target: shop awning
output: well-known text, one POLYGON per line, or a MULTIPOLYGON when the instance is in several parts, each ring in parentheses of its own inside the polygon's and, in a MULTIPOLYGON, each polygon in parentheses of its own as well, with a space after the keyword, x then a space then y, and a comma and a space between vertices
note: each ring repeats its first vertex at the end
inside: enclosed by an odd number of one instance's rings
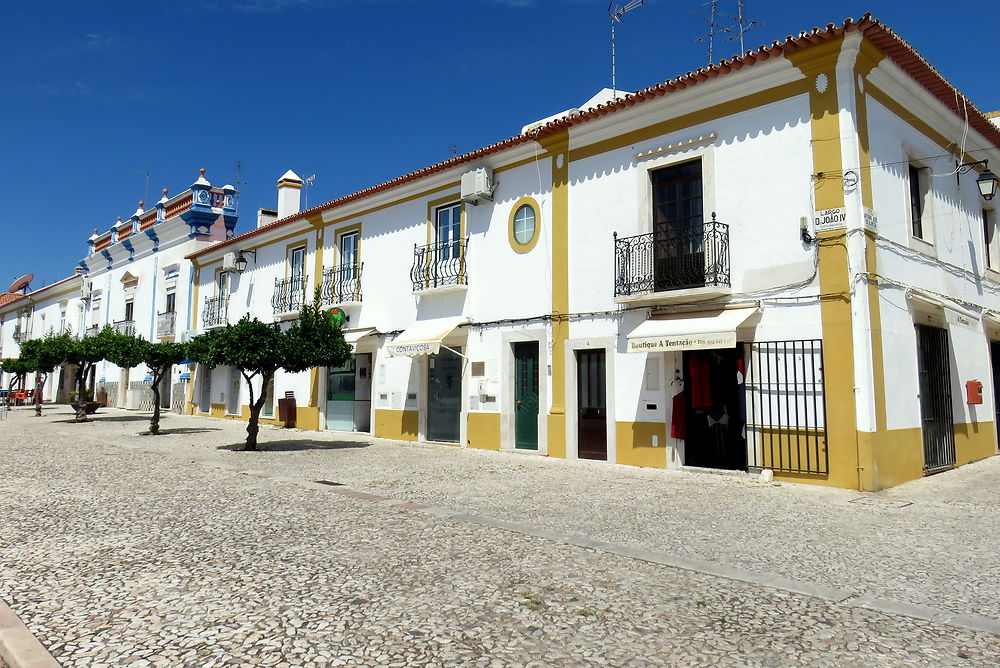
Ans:
POLYGON ((646 320, 627 335, 627 352, 634 353, 729 348, 735 347, 737 340, 736 329, 757 312, 757 308, 741 308, 676 314, 666 317, 657 317, 646 320))
POLYGON ((356 348, 357 343, 363 338, 376 332, 376 328, 358 328, 360 329, 347 330, 343 331, 343 335, 346 342, 352 346, 352 350, 356 348))
POLYGON ((413 356, 438 353, 440 349, 442 340, 458 327, 463 322, 467 320, 464 316, 423 320, 414 323, 395 339, 387 344, 389 354, 395 356, 413 356))

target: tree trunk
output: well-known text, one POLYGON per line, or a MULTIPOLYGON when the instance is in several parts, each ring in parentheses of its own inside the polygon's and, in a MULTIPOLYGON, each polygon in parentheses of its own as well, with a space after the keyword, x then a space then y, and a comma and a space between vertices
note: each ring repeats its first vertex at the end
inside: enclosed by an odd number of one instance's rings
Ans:
POLYGON ((86 383, 86 376, 89 369, 87 363, 81 363, 77 371, 77 398, 75 420, 77 422, 87 422, 85 389, 86 383))
POLYGON ((159 432, 160 412, 160 395, 159 384, 166 369, 163 367, 158 367, 155 371, 151 388, 154 396, 154 405, 153 414, 150 421, 149 433, 156 436, 159 432))
POLYGON ((257 438, 259 431, 259 417, 266 399, 266 391, 267 385, 271 378, 271 374, 262 374, 262 375, 263 384, 260 396, 255 399, 252 385, 251 378, 244 375, 248 383, 251 402, 250 403, 250 414, 247 429, 247 438, 244 451, 257 451, 257 438))

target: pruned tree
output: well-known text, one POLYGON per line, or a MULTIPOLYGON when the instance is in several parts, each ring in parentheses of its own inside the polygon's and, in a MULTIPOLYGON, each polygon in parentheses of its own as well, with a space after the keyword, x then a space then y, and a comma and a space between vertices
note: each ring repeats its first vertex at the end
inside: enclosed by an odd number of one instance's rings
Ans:
POLYGON ((0 365, 1 370, 11 375, 8 385, 8 400, 16 385, 20 385, 23 388, 26 381, 27 374, 31 372, 32 366, 28 360, 17 358, 4 360, 0 365))
POLYGON ((161 403, 160 384, 164 376, 174 364, 178 364, 186 358, 186 344, 167 342, 150 342, 138 336, 112 333, 107 335, 106 359, 121 368, 131 369, 143 363, 148 369, 152 383, 150 388, 153 395, 153 414, 150 421, 149 433, 155 435, 159 433, 159 425, 161 413, 161 403))
POLYGON ((24 341, 20 346, 21 359, 27 363, 29 372, 34 372, 36 376, 34 396, 35 416, 42 416, 42 398, 45 385, 50 374, 65 361, 71 346, 74 342, 72 338, 68 333, 56 334, 50 332, 41 338, 24 341))
POLYGON ((77 366, 76 380, 77 386, 77 402, 74 406, 76 410, 76 422, 83 422, 87 420, 86 405, 87 394, 86 385, 87 379, 96 364, 106 358, 110 341, 112 337, 116 336, 110 326, 105 326, 96 336, 86 336, 77 340, 73 340, 67 351, 67 356, 64 361, 77 366))
POLYGON ((188 350, 189 357, 208 367, 227 366, 238 368, 249 387, 250 411, 245 450, 256 450, 259 430, 259 417, 266 400, 266 392, 278 369, 294 372, 299 372, 322 366, 339 366, 347 360, 351 353, 350 345, 345 342, 339 326, 333 323, 322 311, 318 299, 314 299, 313 303, 305 306, 297 319, 284 331, 278 323, 264 323, 247 315, 238 322, 219 329, 211 330, 193 339, 188 350), (262 383, 259 395, 254 391, 254 380, 259 377, 262 383))

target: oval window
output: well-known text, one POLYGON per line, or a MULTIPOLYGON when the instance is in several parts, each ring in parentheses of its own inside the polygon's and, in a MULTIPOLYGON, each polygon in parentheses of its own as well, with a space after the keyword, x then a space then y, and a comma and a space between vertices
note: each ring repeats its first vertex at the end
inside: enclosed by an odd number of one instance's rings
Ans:
POLYGON ((534 208, 528 204, 524 204, 516 210, 513 221, 513 229, 514 239, 517 244, 523 246, 528 244, 534 239, 536 228, 536 218, 534 208))

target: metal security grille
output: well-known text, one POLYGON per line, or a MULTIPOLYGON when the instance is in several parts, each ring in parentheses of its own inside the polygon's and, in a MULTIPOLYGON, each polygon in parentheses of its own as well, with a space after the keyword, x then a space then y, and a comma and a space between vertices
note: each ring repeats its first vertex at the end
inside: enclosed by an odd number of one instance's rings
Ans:
POLYGON ((916 325, 918 352, 918 367, 920 383, 920 399, 924 453, 924 470, 930 472, 949 468, 956 465, 949 356, 948 330, 922 325, 916 325))
POLYGON ((746 384, 748 465, 752 468, 798 473, 828 474, 828 461, 824 385, 822 340, 750 342, 746 384))

